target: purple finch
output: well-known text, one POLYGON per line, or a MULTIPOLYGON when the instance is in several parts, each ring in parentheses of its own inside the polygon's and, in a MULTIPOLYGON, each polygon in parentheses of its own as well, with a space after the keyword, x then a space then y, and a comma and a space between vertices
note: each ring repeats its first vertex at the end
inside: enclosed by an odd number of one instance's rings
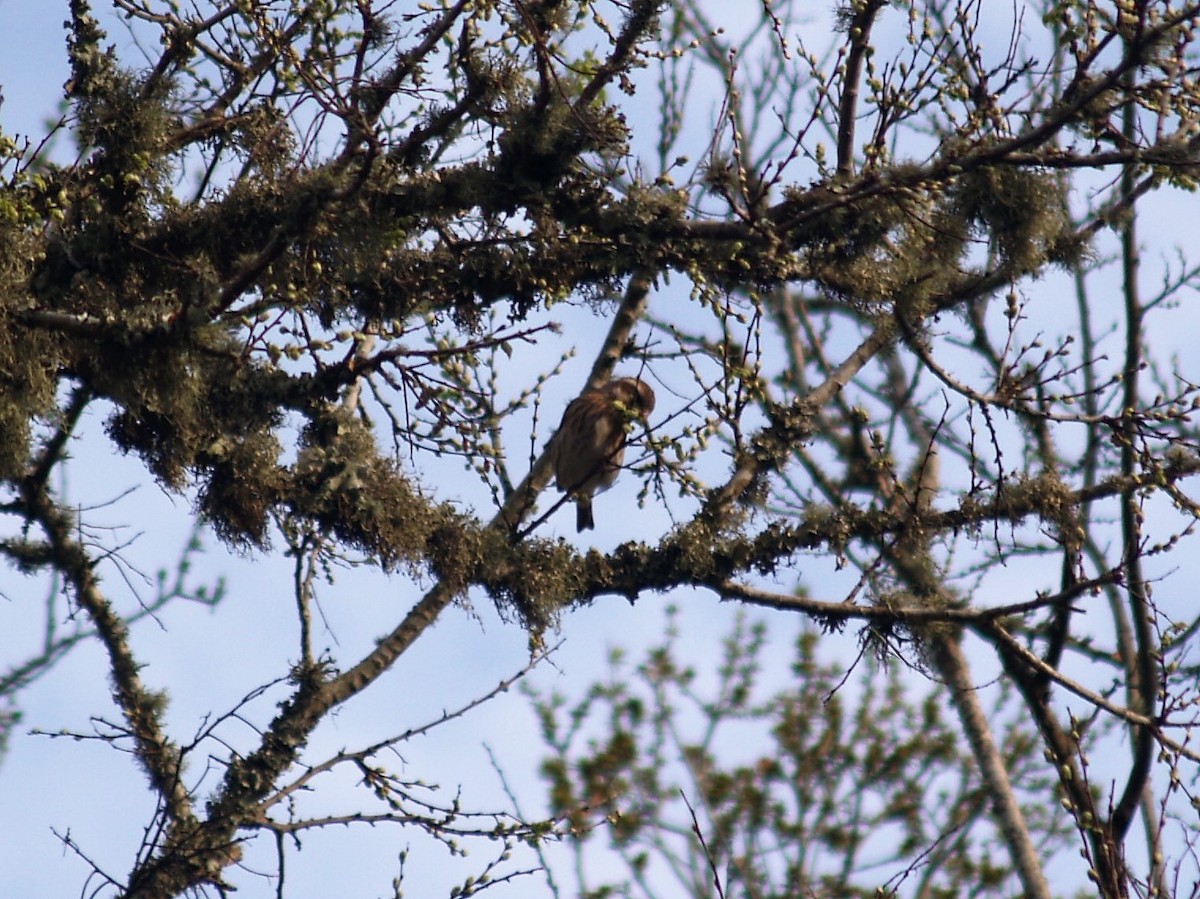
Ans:
POLYGON ((577 532, 594 528, 592 501, 594 495, 607 489, 615 482, 623 462, 627 425, 635 419, 645 421, 655 407, 655 394, 649 385, 637 378, 625 377, 610 382, 602 387, 585 391, 567 406, 550 450, 558 489, 569 493, 577 508, 577 532))

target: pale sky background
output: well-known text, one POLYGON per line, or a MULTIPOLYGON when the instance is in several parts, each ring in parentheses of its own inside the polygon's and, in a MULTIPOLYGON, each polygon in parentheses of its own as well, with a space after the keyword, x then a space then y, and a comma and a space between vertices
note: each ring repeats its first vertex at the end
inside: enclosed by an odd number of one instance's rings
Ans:
MULTIPOLYGON (((5 872, 4 896, 78 896, 88 868, 54 836, 67 833, 102 868, 123 879, 151 813, 145 779, 135 764, 105 743, 33 735, 31 730, 90 733, 92 716, 119 720, 108 694, 107 667, 97 644, 80 646, 19 698, 25 717, 0 768, 0 870, 5 872)), ((171 691, 169 725, 175 740, 184 741, 204 727, 208 716, 230 710, 252 689, 283 674, 298 656, 290 561, 275 555, 230 556, 207 534, 204 553, 194 565, 196 583, 226 578, 228 595, 218 612, 180 603, 136 627, 133 639, 147 685, 171 691)), ((325 721, 310 743, 308 759, 355 748, 426 723, 482 694, 526 664, 527 636, 515 625, 502 623, 485 598, 472 609, 450 608, 382 680, 325 721)), ((542 752, 527 701, 513 690, 465 717, 401 747, 398 772, 441 787, 440 798, 450 800, 461 782, 465 809, 509 808, 481 743, 490 745, 529 815, 545 809, 536 770, 542 752)), ((465 866, 419 834, 388 824, 308 834, 303 852, 288 851, 288 896, 297 899, 386 896, 398 852, 409 849, 404 892, 410 896, 437 896, 480 867, 491 848, 473 843, 465 866)), ((635 606, 612 596, 564 617, 560 652, 531 677, 543 691, 557 689, 576 699, 605 670, 608 648, 618 644, 633 650, 659 642, 667 602, 678 602, 690 660, 705 677, 735 611, 706 592, 680 591, 671 596, 644 595, 635 606)), ((148 480, 139 461, 114 455, 102 434, 103 416, 94 410, 74 448, 68 495, 84 508, 117 501, 84 516, 91 524, 116 528, 101 540, 128 544, 121 556, 147 576, 172 565, 190 530, 189 498, 166 495, 148 480)), ((6 133, 38 133, 56 108, 67 73, 64 47, 67 2, 0 0, 0 121, 6 133)), ((407 579, 344 568, 319 594, 328 627, 316 637, 347 665, 391 629, 422 592, 407 579)), ((0 633, 5 634, 2 666, 33 652, 40 637, 48 584, 0 569, 0 633)), ((635 508, 636 481, 628 476, 595 504, 598 527, 590 543, 604 551, 627 539, 659 534, 670 525, 662 507, 635 508)), ((608 323, 586 311, 561 308, 567 332, 589 335, 577 357, 546 395, 539 448, 583 378, 608 323)), ((1160 233, 1144 236, 1164 246, 1184 237, 1172 223, 1194 220, 1193 199, 1176 197, 1150 202, 1160 233)), ((1176 340, 1186 369, 1200 374, 1190 342, 1197 316, 1181 308, 1155 337, 1156 349, 1176 340)), ((786 682, 791 641, 803 625, 795 616, 769 615, 776 682, 786 682)), ((827 562, 801 558, 794 571, 822 598, 841 598, 847 576, 834 577, 827 562)), ((1189 614, 1195 571, 1182 572, 1160 584, 1156 599, 1189 614)), ((493 898, 545 894, 543 878, 537 874, 488 891, 493 898)), ((263 836, 246 856, 248 869, 275 871, 273 839, 263 836)), ((137 600, 111 564, 103 570, 105 588, 127 609, 137 600)), ((854 627, 845 636, 824 639, 825 657, 854 660, 854 627)), ((1010 594, 991 597, 997 602, 1028 598, 1032 576, 1027 570, 1009 572, 1010 594)), ((459 466, 420 464, 439 486, 471 480, 459 466)), ((274 882, 238 875, 239 898, 273 897, 274 882)), ((344 803, 337 808, 334 791, 316 793, 327 812, 352 812, 359 797, 345 777, 344 803)), ((528 430, 509 441, 514 475, 523 475, 528 430)), ((659 314, 685 297, 681 278, 655 300, 659 314)), ((283 693, 277 687, 249 707, 264 722, 283 693)), ((549 530, 575 540, 570 508, 556 513, 549 530)), ((256 741, 251 730, 226 725, 220 734, 245 749, 256 741)), ((1186 550, 1168 558, 1164 571, 1183 566, 1196 551, 1186 550)), ((483 515, 490 514, 485 492, 464 495, 483 515)), ((562 347, 526 358, 546 369, 562 347)), ((147 598, 153 591, 131 573, 128 581, 147 598)), ((550 846, 549 855, 565 869, 570 857, 550 846)), ((205 768, 202 752, 189 769, 193 777, 205 768)), ((986 684, 996 673, 981 667, 976 678, 986 684)), ((1152 260, 1147 257, 1147 288, 1154 289, 1152 260)), ((672 402, 660 392, 659 417, 672 402)), ((221 775, 218 769, 204 783, 210 788, 221 775)), ((511 426, 528 428, 527 416, 511 426)))

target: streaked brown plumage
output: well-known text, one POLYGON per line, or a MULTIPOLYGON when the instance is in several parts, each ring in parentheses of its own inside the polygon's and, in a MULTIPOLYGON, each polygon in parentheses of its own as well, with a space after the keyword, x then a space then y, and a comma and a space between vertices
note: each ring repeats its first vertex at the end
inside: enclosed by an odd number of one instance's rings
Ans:
POLYGON ((627 423, 634 419, 646 420, 655 407, 655 395, 649 385, 637 378, 627 377, 614 380, 599 388, 585 391, 568 405, 552 442, 551 453, 558 489, 571 494, 577 508, 577 532, 593 528, 592 497, 608 488, 616 481, 624 456, 627 423))

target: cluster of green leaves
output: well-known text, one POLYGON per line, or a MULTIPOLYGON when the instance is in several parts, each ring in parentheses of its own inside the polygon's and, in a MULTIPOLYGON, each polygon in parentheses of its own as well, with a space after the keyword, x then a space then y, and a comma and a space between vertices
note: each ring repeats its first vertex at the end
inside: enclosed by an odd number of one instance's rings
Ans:
MULTIPOLYGON (((624 877, 579 883, 581 896, 620 896, 631 882, 660 893, 667 882, 678 895, 711 896, 714 876, 724 895, 866 897, 897 892, 931 896, 1010 896, 1017 887, 1010 864, 995 852, 996 832, 987 819, 988 796, 939 693, 922 687, 901 664, 882 667, 860 656, 858 671, 819 661, 820 634, 801 627, 790 665, 790 686, 767 686, 780 647, 769 647, 765 626, 740 615, 710 665, 681 659, 681 612, 669 608, 664 640, 635 662, 614 650, 608 676, 576 701, 530 689, 549 754, 542 765, 553 812, 571 820, 579 854, 596 859, 592 844, 603 841, 624 862, 624 877)), ((1023 774, 1021 787, 1037 793, 1051 786, 1035 764, 1039 746, 1016 731, 1006 761, 1023 774)), ((1050 816, 1032 816, 1039 845, 1049 856, 1066 845, 1068 836, 1050 816)))

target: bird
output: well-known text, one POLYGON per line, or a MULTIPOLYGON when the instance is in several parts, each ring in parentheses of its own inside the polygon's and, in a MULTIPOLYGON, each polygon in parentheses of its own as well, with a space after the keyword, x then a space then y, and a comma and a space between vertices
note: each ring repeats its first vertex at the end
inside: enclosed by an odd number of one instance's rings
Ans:
POLYGON ((618 476, 624 457, 627 424, 635 419, 645 422, 655 406, 655 395, 650 386, 638 378, 622 377, 597 388, 584 391, 566 407, 559 427, 552 440, 550 449, 557 489, 569 494, 576 505, 577 533, 594 528, 592 501, 594 495, 610 488, 618 476))

